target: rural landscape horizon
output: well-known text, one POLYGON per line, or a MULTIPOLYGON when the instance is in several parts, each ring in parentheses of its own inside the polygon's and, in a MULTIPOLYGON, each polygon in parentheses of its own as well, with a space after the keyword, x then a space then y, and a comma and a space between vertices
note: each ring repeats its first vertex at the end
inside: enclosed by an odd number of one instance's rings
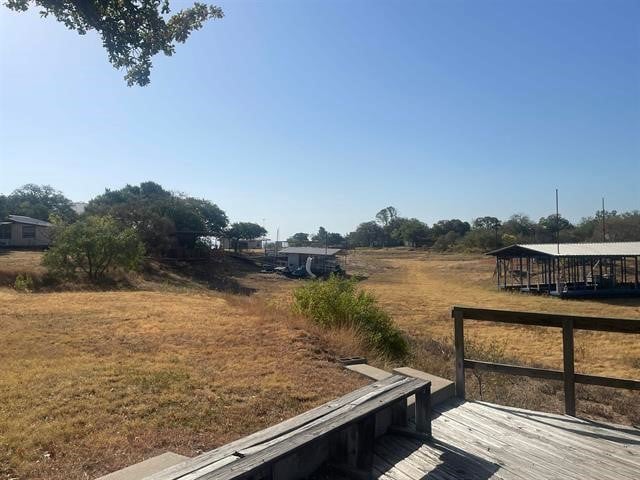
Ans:
POLYGON ((2 0, 0 14, 0 480, 638 480, 640 469, 640 0, 348 0, 213 0, 2 0))
MULTIPOLYGON (((444 218, 472 219, 490 214, 503 220, 515 213, 525 213, 535 220, 555 212, 555 188, 559 188, 561 214, 574 223, 600 209, 603 196, 608 210, 629 211, 640 207, 636 180, 640 175, 639 67, 637 57, 638 2, 618 0, 612 9, 607 2, 506 2, 406 2, 369 8, 368 2, 326 2, 320 9, 301 2, 221 2, 224 18, 210 20, 170 57, 154 56, 149 86, 129 86, 110 64, 94 29, 82 37, 51 17, 41 19, 36 8, 23 12, 0 8, 0 146, 0 192, 6 194, 27 183, 52 185, 74 201, 86 201, 110 189, 152 180, 169 189, 215 202, 233 219, 264 223, 273 239, 279 226, 283 236, 315 231, 319 225, 344 234, 388 204, 396 207, 402 215, 432 224, 444 218)), ((172 1, 174 12, 190 4, 172 1)))

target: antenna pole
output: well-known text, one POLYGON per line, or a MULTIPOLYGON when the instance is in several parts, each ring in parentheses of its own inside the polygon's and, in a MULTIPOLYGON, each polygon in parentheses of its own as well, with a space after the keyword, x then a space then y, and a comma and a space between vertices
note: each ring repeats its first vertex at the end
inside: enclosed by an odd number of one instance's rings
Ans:
POLYGON ((558 190, 557 187, 555 191, 556 199, 556 235, 557 247, 557 251, 558 255, 560 253, 560 249, 559 244, 560 244, 559 237, 560 230, 559 225, 559 205, 558 194, 558 190))
POLYGON ((602 241, 606 243, 606 224, 605 217, 606 213, 605 208, 605 199, 606 198, 602 197, 602 241))

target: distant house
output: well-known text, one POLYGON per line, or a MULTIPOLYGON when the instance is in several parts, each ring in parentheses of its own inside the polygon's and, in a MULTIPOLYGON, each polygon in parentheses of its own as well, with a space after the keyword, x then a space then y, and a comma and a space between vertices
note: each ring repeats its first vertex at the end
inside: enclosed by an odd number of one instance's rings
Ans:
POLYGON ((0 222, 0 247, 45 247, 50 244, 51 230, 52 224, 46 221, 41 220, 25 216, 13 215, 9 215, 8 220, 0 222))
MULTIPOLYGON (((263 248, 263 243, 261 239, 239 239, 238 242, 238 250, 257 249, 263 248)), ((220 243, 221 247, 226 250, 235 249, 235 243, 236 239, 228 238, 221 238, 220 243)))
POLYGON ((311 268, 314 273, 323 273, 333 271, 340 262, 337 257, 342 251, 342 249, 318 247, 287 247, 278 252, 279 257, 284 259, 288 268, 293 270, 306 265, 307 258, 311 257, 312 261, 311 268))

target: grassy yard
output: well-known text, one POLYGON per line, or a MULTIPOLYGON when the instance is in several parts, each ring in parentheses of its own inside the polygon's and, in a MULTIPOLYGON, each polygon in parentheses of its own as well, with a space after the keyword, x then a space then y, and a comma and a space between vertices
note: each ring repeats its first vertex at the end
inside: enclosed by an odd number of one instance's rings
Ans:
POLYGON ((4 342, 0 354, 0 478, 35 479, 68 479, 93 478, 168 450, 194 455, 294 415, 365 384, 363 379, 347 373, 333 361, 341 347, 293 316, 283 315, 265 307, 262 300, 214 292, 180 291, 150 291, 22 293, 0 287, 0 328, 4 342))

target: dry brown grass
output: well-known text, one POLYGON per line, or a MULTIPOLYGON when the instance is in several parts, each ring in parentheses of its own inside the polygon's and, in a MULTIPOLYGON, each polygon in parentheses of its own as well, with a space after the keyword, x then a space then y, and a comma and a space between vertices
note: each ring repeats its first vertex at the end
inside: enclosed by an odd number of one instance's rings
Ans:
MULTIPOLYGON (((380 250, 376 251, 360 251, 350 257, 351 271, 368 276, 362 283, 364 288, 373 291, 392 317, 413 339, 413 355, 409 363, 417 368, 453 379, 452 322, 449 310, 454 303, 492 308, 622 317, 640 319, 640 299, 623 299, 602 301, 588 300, 563 300, 551 297, 499 292, 493 284, 493 259, 477 255, 439 255, 403 250, 380 250)), ((558 329, 505 325, 471 321, 464 323, 468 357, 482 360, 557 368, 562 368, 562 339, 558 329)), ((576 368, 578 372, 640 379, 640 339, 633 335, 592 332, 576 332, 576 368)), ((478 377, 469 372, 467 385, 469 397, 521 407, 556 412, 563 412, 562 382, 545 382, 501 375, 483 374, 478 377)), ((640 393, 596 387, 578 386, 578 414, 596 419, 629 424, 640 424, 640 393)))
MULTIPOLYGON (((154 268, 152 274, 139 274, 129 291, 22 293, 0 287, 0 330, 5 341, 0 353, 4 373, 0 378, 0 475, 28 478, 91 478, 167 450, 192 455, 293 415, 364 384, 364 379, 348 375, 333 361, 340 354, 366 354, 351 332, 323 332, 290 313, 290 292, 302 281, 232 269, 226 281, 204 276, 197 282, 176 272, 154 268), (250 297, 209 292, 207 287, 257 293, 250 297)), ((493 263, 482 256, 448 256, 398 250, 359 252, 349 258, 348 271, 368 276, 362 286, 374 292, 396 321, 412 338, 413 366, 451 378, 452 363, 450 306, 455 303, 501 308, 640 318, 639 301, 573 301, 497 292, 491 282, 493 263)), ((556 367, 560 366, 561 345, 559 331, 470 323, 465 331, 476 355, 556 367)), ((576 343, 578 371, 638 378, 640 371, 640 355, 637 338, 612 334, 578 333, 576 343)), ((553 411, 562 410, 561 385, 499 376, 484 376, 482 380, 485 400, 553 411)), ((639 396, 610 389, 584 388, 578 390, 579 406, 585 414, 622 423, 640 422, 639 396)), ((21 273, 45 275, 39 264, 40 253, 20 252, 0 257, 0 279, 21 273)), ((469 377, 469 393, 479 396, 477 378, 469 377)))
POLYGON ((46 269, 41 265, 41 261, 43 253, 40 251, 10 251, 0 249, 0 286, 13 286, 17 276, 21 274, 30 276, 36 280, 41 279, 46 273, 46 269))
POLYGON ((51 479, 92 478, 170 449, 191 456, 296 414, 362 385, 364 380, 347 373, 333 361, 341 349, 351 349, 349 343, 338 343, 301 323, 295 316, 276 314, 259 299, 210 293, 144 292, 75 292, 24 294, 0 288, 0 327, 4 341, 0 354, 3 373, 0 379, 0 476, 51 479))
MULTIPOLYGON (((456 304, 493 308, 640 319, 640 299, 594 300, 563 300, 552 297, 500 292, 494 287, 493 278, 494 259, 476 255, 438 255, 421 252, 383 250, 359 252, 351 257, 352 266, 368 274, 368 279, 362 283, 363 287, 374 292, 383 305, 406 332, 418 338, 451 338, 453 325, 450 315, 451 305, 456 304)), ((484 322, 466 322, 465 327, 465 339, 482 344, 497 342, 504 345, 506 354, 521 361, 558 368, 562 366, 561 335, 557 329, 492 324, 484 322)), ((578 372, 634 378, 640 377, 639 361, 640 357, 639 339, 632 335, 592 332, 576 332, 576 368, 578 372)))

